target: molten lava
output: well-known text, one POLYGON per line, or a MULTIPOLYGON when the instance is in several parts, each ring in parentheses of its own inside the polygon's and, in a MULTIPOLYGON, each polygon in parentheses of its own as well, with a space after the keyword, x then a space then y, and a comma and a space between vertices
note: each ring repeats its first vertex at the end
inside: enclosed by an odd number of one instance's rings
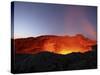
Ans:
POLYGON ((94 40, 89 39, 80 34, 79 34, 75 36, 57 36, 49 35, 41 36, 34 38, 19 39, 15 39, 15 47, 16 53, 20 53, 33 54, 46 51, 48 52, 52 52, 53 53, 65 55, 65 54, 69 54, 75 52, 77 52, 84 53, 92 50, 92 46, 96 45, 96 41, 94 40))

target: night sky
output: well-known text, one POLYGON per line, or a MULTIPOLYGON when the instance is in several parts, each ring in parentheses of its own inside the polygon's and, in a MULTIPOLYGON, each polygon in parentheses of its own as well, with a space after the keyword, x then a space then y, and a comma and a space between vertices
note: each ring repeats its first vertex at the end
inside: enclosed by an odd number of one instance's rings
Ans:
POLYGON ((96 39, 96 34, 97 34, 96 30, 97 22, 97 7, 93 6, 82 6, 70 5, 54 4, 46 4, 25 2, 15 2, 14 5, 14 38, 32 37, 34 37, 44 35, 68 35, 72 36, 78 34, 82 34, 87 37, 92 39, 96 39))

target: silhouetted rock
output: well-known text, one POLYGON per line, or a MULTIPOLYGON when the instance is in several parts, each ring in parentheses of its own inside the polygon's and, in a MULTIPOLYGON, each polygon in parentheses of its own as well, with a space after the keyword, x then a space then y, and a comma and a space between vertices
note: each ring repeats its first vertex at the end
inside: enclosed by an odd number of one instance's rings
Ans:
POLYGON ((22 73, 37 72, 41 72, 56 71, 60 71, 69 70, 73 70, 88 69, 93 69, 97 68, 97 46, 94 46, 92 49, 94 50, 84 53, 73 53, 65 55, 56 54, 48 52, 43 52, 35 54, 31 55, 33 54, 16 54, 15 58, 14 61, 15 59, 14 69, 14 73, 22 73))

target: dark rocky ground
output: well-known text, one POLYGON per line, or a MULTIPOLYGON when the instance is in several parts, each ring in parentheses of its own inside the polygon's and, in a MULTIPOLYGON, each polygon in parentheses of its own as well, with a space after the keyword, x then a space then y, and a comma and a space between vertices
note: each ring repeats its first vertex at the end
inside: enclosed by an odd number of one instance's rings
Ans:
POLYGON ((56 71, 61 71, 70 70, 74 70, 89 69, 96 69, 97 67, 97 46, 94 46, 92 51, 91 52, 83 53, 85 54, 79 53, 73 53, 66 55, 60 55, 47 52, 44 52, 36 54, 30 55, 32 54, 16 54, 14 60, 12 60, 12 73, 27 73, 34 72, 32 73, 37 72, 41 72, 56 71))

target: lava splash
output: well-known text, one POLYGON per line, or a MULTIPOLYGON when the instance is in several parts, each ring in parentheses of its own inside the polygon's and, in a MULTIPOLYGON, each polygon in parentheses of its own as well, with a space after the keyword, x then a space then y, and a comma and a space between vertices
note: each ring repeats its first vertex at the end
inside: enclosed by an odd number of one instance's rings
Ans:
POLYGON ((65 55, 68 54, 75 52, 77 52, 84 53, 92 50, 92 46, 96 45, 96 40, 92 40, 88 38, 87 38, 81 34, 78 34, 74 36, 67 36, 69 35, 63 36, 47 35, 36 37, 24 38, 18 39, 14 39, 15 51, 16 53, 23 54, 35 54, 40 52, 44 52, 45 51, 54 53, 59 54, 65 55))

